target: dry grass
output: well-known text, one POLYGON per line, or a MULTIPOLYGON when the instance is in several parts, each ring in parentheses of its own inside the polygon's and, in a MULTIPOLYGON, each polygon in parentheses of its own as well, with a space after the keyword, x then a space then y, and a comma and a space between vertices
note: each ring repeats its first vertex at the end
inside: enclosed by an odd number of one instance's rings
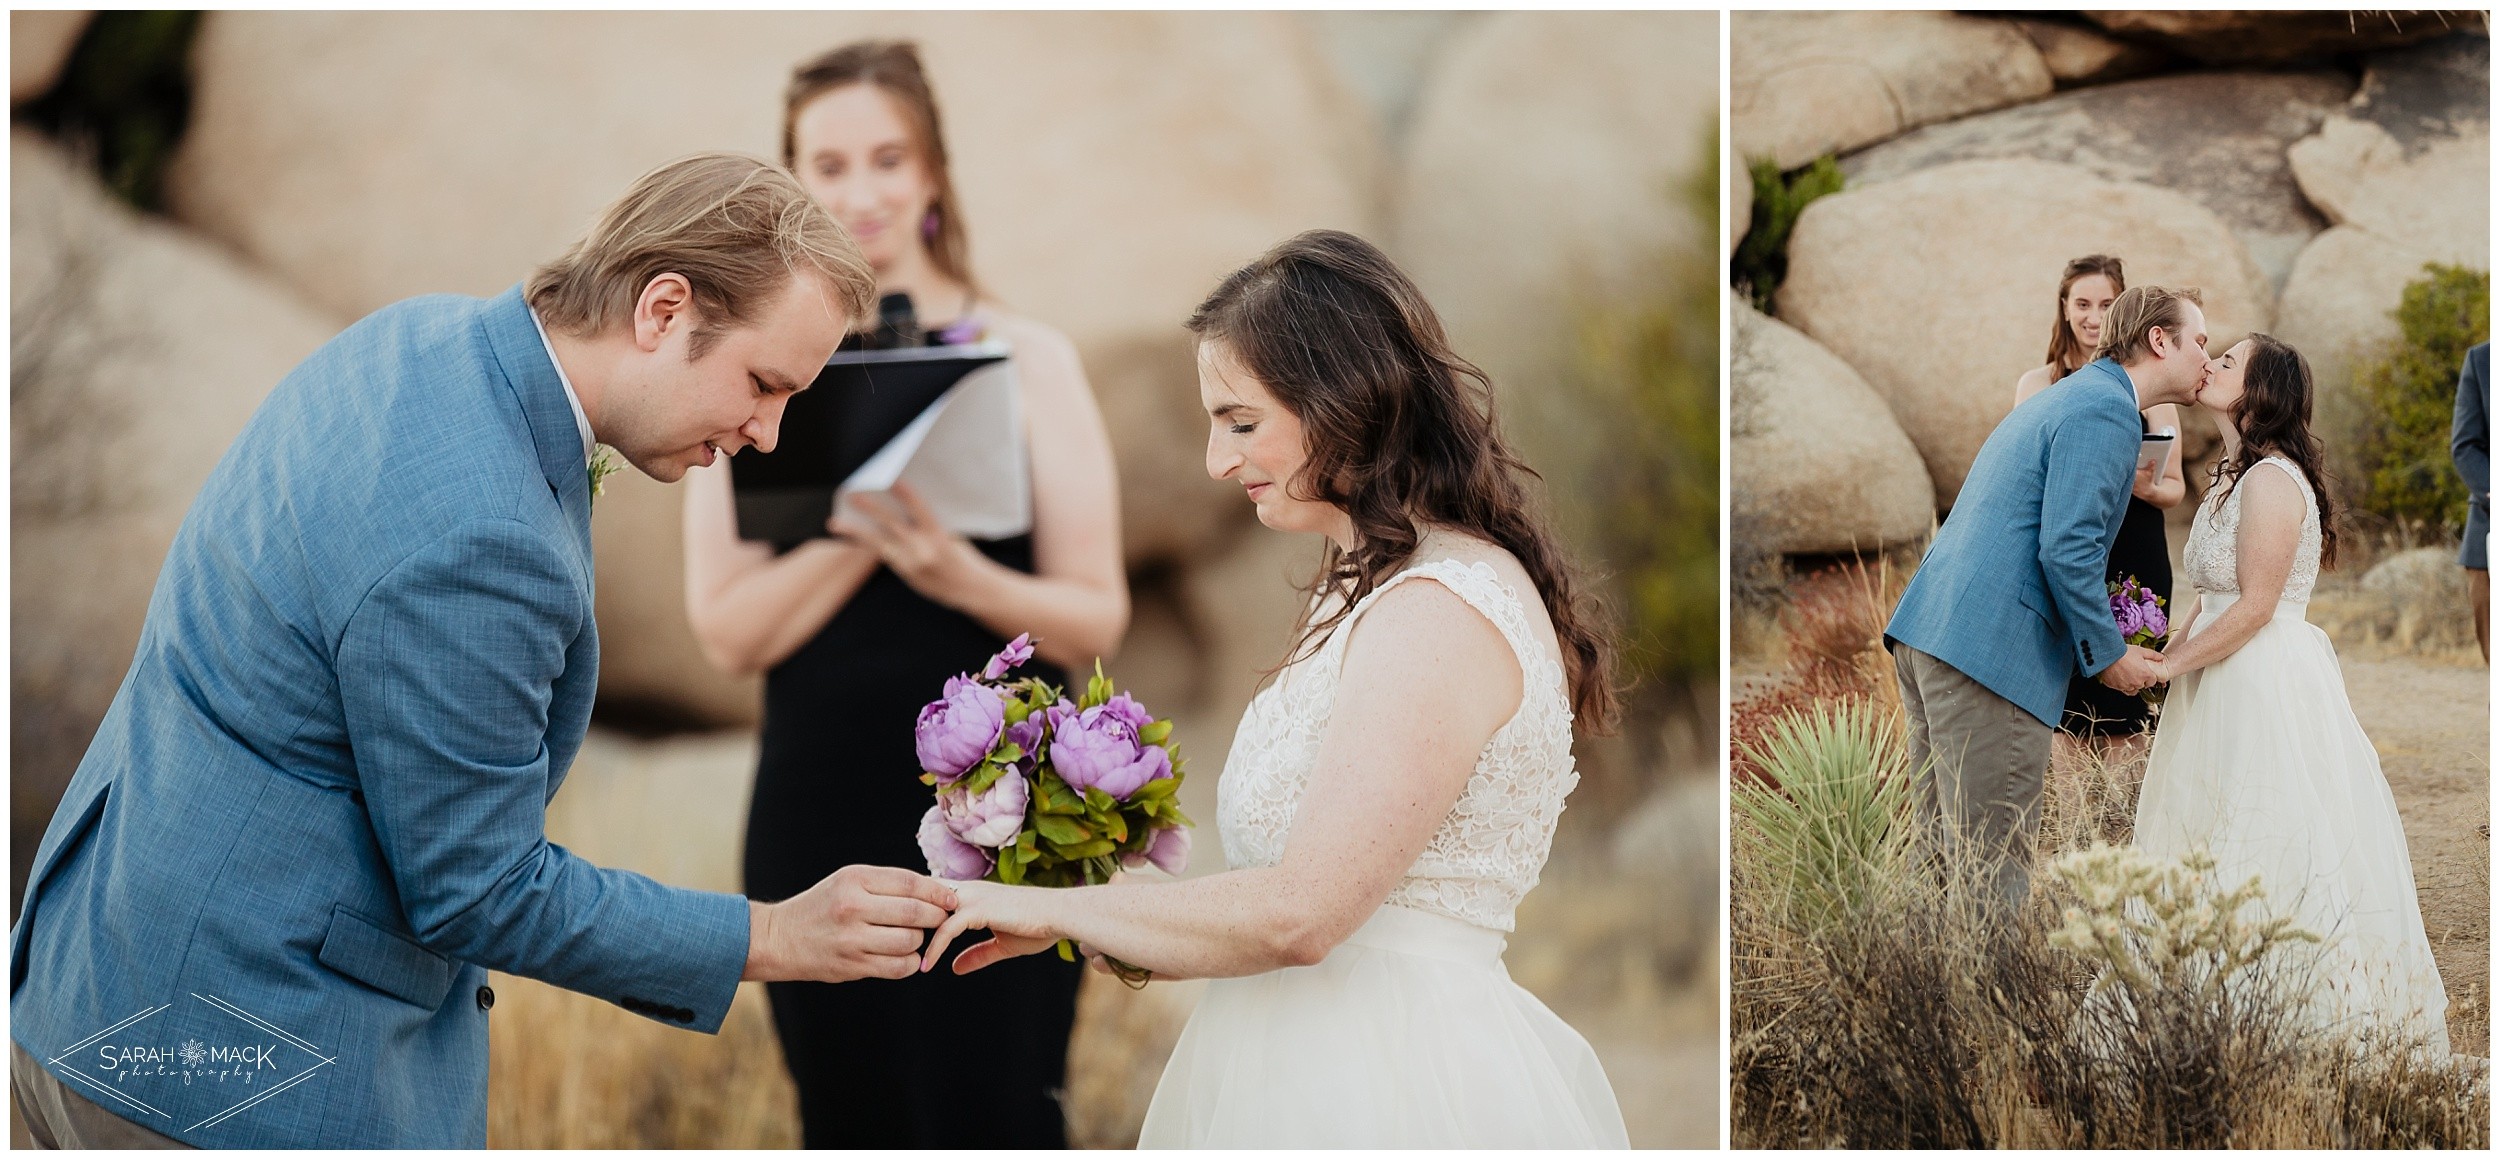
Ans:
POLYGON ((796 1094, 784 1069, 760 984, 744 983, 718 1036, 698 1035, 636 1015, 610 1003, 531 980, 498 974, 491 981, 499 1000, 490 1022, 488 1146, 494 1148, 637 1148, 666 1147, 795 1148, 799 1142, 796 1094))
POLYGON ((2340 648, 2364 656, 2406 655, 2479 662, 2463 567, 2458 565, 2454 547, 2411 547, 2395 543, 2363 548, 2359 559, 2323 576, 2311 600, 2308 618, 2327 632, 2340 648))
MULTIPOLYGON (((2320 1036, 2296 1010, 2306 987, 2294 956, 2271 955, 2202 998, 2158 988, 2134 1003, 2088 1002, 2096 965, 2049 941, 2073 895, 2044 871, 2059 855, 2128 842, 2142 767, 2142 748, 2060 746, 2046 781, 2031 900, 2010 922, 1987 906, 1973 867, 1939 867, 1911 852, 1873 870, 1877 889, 1845 891, 1859 909, 1844 922, 1806 921, 1792 905, 1795 869, 1768 861, 1793 848, 1737 822, 1731 886, 1731 1105, 1737 1147, 2486 1147, 2490 1093, 2482 1070, 2417 1058, 2405 1044, 2347 1042, 2320 1036)), ((1890 669, 1878 638, 1901 583, 1881 562, 1811 576, 1781 612, 1781 670, 1735 707, 1732 740, 1761 743, 1782 721, 1818 705, 1857 704, 1895 715, 1890 669)), ((1779 792, 1777 776, 1740 759, 1737 792, 1779 792)))

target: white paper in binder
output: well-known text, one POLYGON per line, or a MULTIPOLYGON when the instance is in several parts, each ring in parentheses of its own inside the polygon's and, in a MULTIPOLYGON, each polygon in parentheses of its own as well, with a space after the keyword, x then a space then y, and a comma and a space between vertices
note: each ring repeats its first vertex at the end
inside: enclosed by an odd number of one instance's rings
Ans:
POLYGON ((1030 533, 1033 523, 1029 457, 1026 445, 1019 387, 1011 360, 973 370, 846 479, 837 490, 836 509, 854 518, 862 518, 852 497, 860 493, 890 491, 897 482, 908 483, 949 530, 972 539, 993 540, 1030 533))

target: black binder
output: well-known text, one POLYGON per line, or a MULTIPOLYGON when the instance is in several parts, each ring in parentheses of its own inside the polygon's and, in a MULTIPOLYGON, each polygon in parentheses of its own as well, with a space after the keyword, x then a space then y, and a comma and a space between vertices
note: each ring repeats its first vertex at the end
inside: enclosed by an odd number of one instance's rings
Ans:
POLYGON ((831 538, 826 528, 839 486, 974 370, 1006 360, 1009 351, 996 343, 845 351, 835 353, 808 389, 793 396, 785 408, 775 450, 766 454, 751 447, 730 458, 739 538, 789 547, 812 538, 831 538))

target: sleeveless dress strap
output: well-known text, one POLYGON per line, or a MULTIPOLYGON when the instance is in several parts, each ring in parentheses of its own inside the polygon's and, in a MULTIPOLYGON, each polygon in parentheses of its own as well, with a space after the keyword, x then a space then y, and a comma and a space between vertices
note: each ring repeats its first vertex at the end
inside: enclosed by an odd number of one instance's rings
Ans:
POLYGON ((1332 668, 1342 667, 1342 657, 1354 625, 1372 604, 1400 585, 1418 577, 1436 580, 1493 624, 1511 646, 1524 681, 1532 681, 1544 656, 1537 646, 1521 601, 1490 566, 1484 562, 1464 563, 1451 557, 1415 564, 1394 575, 1358 602, 1328 641, 1332 668))

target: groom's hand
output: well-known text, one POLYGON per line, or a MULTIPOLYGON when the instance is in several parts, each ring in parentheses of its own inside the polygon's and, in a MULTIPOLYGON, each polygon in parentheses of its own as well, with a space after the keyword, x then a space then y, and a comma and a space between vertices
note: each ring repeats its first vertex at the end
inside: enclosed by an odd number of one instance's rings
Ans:
POLYGON ((942 923, 957 902, 955 891, 939 881, 900 868, 854 865, 839 869, 802 894, 776 904, 751 903, 750 951, 743 979, 766 981, 797 980, 839 982, 868 977, 905 978, 918 971, 918 952, 926 931, 942 923))
POLYGON ((2164 659, 2161 653, 2138 645, 2129 645, 2125 655, 2098 674, 2096 679, 2114 690, 2131 695, 2139 693, 2145 688, 2159 682, 2159 675, 2154 665, 2164 659))

